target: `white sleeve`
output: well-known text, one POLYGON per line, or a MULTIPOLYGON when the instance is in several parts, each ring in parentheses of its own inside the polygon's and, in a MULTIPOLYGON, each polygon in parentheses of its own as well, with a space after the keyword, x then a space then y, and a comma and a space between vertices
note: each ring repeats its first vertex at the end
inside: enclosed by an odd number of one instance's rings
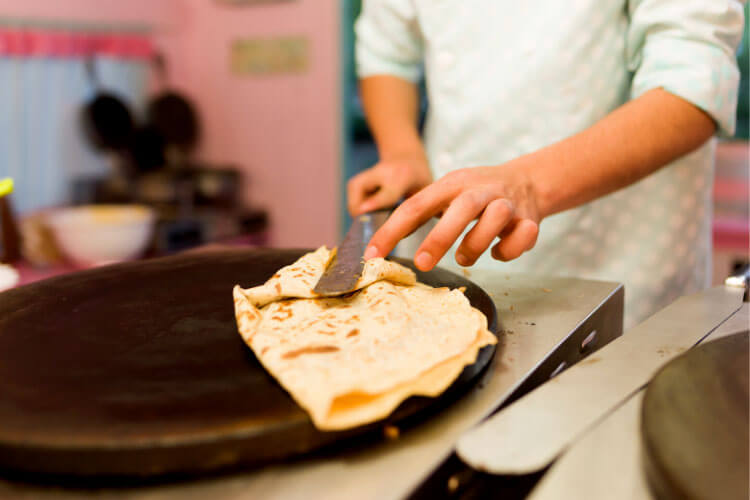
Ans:
POLYGON ((710 115, 717 124, 720 133, 731 136, 734 132, 739 78, 735 52, 742 36, 744 19, 742 3, 738 0, 629 0, 630 25, 628 34, 626 56, 629 69, 634 73, 631 90, 631 97, 635 98, 648 90, 659 87, 690 102, 710 115))
POLYGON ((393 75, 415 83, 420 77, 423 49, 422 38, 416 15, 416 10, 412 0, 363 0, 362 11, 355 24, 355 54, 357 75, 361 78, 380 74, 393 75))

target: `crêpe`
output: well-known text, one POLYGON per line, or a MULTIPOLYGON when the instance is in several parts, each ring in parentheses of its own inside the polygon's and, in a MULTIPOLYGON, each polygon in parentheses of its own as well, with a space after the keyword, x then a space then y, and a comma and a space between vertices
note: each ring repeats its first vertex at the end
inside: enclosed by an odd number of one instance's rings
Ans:
POLYGON ((480 347, 497 342, 495 336, 488 331, 486 317, 472 306, 460 290, 431 287, 417 282, 413 271, 397 263, 378 258, 367 261, 356 291, 339 297, 317 298, 312 290, 332 256, 332 251, 322 247, 280 270, 263 285, 248 289, 234 288, 234 302, 238 328, 244 340, 262 364, 309 414, 317 428, 324 430, 344 429, 375 421, 387 416, 406 398, 413 395, 437 396, 449 386, 465 366, 474 362, 480 347))

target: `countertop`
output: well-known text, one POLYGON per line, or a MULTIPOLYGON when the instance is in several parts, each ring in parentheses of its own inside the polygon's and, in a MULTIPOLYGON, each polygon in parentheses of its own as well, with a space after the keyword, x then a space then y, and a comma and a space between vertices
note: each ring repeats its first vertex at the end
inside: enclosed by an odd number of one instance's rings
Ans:
POLYGON ((438 415, 401 435, 398 439, 376 443, 369 448, 307 458, 292 462, 221 476, 160 485, 114 490, 63 489, 0 480, 0 498, 132 498, 153 500, 177 498, 184 499, 223 499, 287 498, 366 499, 401 498, 418 485, 452 450, 455 442, 461 434, 484 418, 507 398, 523 378, 558 344, 585 321, 598 307, 623 288, 618 284, 569 278, 516 275, 495 272, 469 277, 486 290, 493 299, 498 310, 500 337, 497 353, 484 376, 474 389, 438 415))

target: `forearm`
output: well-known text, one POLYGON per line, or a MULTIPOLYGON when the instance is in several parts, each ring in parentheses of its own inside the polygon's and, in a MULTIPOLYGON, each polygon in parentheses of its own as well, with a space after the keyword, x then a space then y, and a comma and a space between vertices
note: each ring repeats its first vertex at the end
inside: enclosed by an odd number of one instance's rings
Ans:
POLYGON ((360 79, 360 92, 367 120, 372 132, 382 160, 402 155, 419 155, 424 156, 424 149, 418 132, 417 123, 419 104, 419 95, 416 85, 406 80, 394 76, 384 75, 379 75, 360 79))
POLYGON ((540 215, 544 217, 588 202, 634 183, 672 161, 702 145, 715 132, 715 124, 709 116, 688 102, 661 89, 655 89, 622 106, 591 127, 571 137, 513 161, 527 174, 537 198, 540 215))
POLYGON ((393 206, 406 196, 413 194, 429 184, 432 179, 423 145, 418 132, 417 121, 419 99, 417 87, 408 80, 388 75, 378 75, 360 79, 361 96, 366 116, 377 146, 379 155, 379 162, 371 168, 364 170, 348 181, 347 194, 349 210, 352 215, 357 215, 380 208, 393 206))

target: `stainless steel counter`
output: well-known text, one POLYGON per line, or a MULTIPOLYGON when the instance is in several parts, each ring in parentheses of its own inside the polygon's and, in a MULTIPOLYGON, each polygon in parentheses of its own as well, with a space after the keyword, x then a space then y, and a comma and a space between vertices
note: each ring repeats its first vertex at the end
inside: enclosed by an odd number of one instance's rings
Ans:
MULTIPOLYGON (((206 478, 174 484, 115 490, 73 490, 36 486, 0 480, 0 498, 79 498, 83 497, 130 498, 154 500, 171 498, 190 499, 322 498, 331 499, 401 498, 419 484, 451 452, 456 441, 461 434, 484 418, 507 398, 527 375, 539 365, 556 346, 574 334, 585 337, 595 328, 601 329, 622 314, 622 287, 618 284, 567 278, 551 278, 499 273, 468 276, 488 292, 496 304, 499 315, 500 340, 496 355, 480 383, 464 397, 438 415, 408 431, 395 440, 381 442, 365 449, 336 453, 214 478, 206 478)), ((609 324, 610 331, 620 334, 622 325, 609 324)), ((600 331, 600 347, 608 338, 600 331)))
MULTIPOLYGON (((652 496, 643 474, 642 453, 639 432, 641 403, 645 389, 636 394, 579 440, 554 464, 529 496, 535 500, 543 500, 577 498, 582 500, 607 498, 613 500, 650 500, 652 496)), ((750 306, 746 302, 742 308, 707 337, 704 342, 747 330, 750 323, 750 306)))

